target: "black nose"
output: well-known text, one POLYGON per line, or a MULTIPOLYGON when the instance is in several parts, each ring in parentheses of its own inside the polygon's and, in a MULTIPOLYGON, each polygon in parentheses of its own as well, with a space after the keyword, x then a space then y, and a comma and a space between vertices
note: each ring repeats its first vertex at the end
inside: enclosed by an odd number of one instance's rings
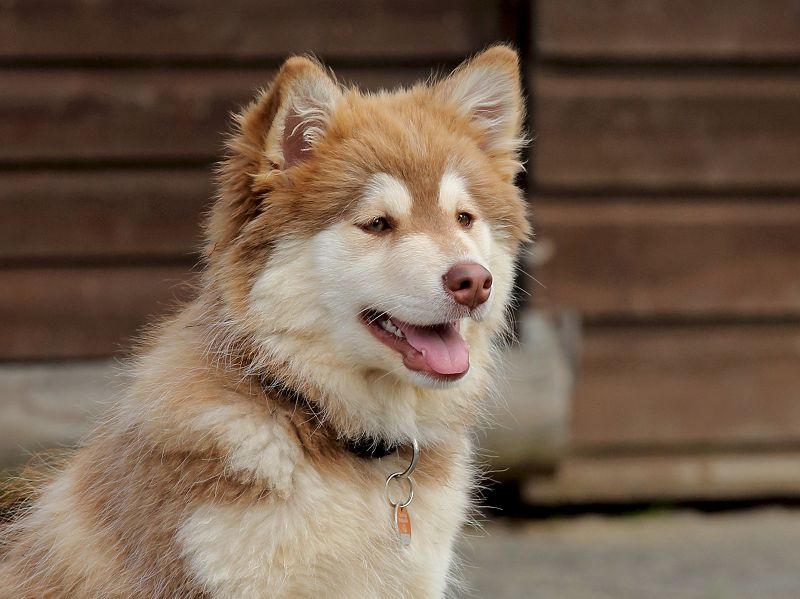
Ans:
POLYGON ((487 301, 491 293, 492 277, 487 269, 476 263, 461 263, 453 266, 443 277, 444 287, 450 291, 456 302, 473 309, 487 301))

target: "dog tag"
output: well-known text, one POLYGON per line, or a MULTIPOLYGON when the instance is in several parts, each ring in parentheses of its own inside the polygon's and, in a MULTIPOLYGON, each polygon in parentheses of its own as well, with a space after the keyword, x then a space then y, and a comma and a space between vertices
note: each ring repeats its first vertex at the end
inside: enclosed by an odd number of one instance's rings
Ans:
POLYGON ((401 507, 397 505, 394 510, 394 518, 396 531, 399 537, 400 543, 404 546, 410 545, 412 532, 410 516, 406 507, 401 507))

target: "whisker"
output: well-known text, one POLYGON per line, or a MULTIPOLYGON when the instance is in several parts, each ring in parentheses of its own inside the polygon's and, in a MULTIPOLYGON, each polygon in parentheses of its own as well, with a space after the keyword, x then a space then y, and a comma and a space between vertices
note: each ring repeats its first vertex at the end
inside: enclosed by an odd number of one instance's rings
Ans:
POLYGON ((532 297, 532 293, 529 292, 521 286, 517 284, 514 284, 513 287, 516 290, 522 293, 526 296, 528 297, 532 297))
POLYGON ((522 274, 523 274, 528 277, 543 288, 543 289, 547 289, 546 285, 545 285, 537 279, 532 275, 522 268, 521 267, 517 269, 522 274))

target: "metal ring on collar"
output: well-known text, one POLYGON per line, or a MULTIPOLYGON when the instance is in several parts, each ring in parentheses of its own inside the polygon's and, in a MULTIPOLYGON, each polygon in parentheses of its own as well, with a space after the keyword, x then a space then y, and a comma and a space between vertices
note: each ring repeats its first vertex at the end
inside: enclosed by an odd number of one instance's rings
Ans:
POLYGON ((407 468, 402 472, 397 475, 401 478, 408 478, 414 471, 418 463, 420 455, 419 445, 417 439, 413 437, 412 442, 412 456, 411 461, 407 468))
POLYGON ((386 496, 389 503, 394 507, 406 508, 412 501, 414 496, 414 482, 412 476, 399 472, 395 472, 387 477, 385 488, 386 496), (390 482, 394 479, 407 481, 408 491, 405 501, 401 502, 395 501, 390 494, 389 488, 390 482))

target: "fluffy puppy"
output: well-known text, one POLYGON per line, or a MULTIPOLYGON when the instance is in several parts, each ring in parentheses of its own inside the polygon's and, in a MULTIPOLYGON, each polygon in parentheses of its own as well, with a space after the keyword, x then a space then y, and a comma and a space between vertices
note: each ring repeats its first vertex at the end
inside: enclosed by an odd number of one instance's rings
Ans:
POLYGON ((375 95, 341 87, 316 61, 290 57, 265 92, 240 114, 219 173, 219 194, 207 222, 204 269, 197 298, 151 334, 134 361, 132 384, 114 412, 3 530, 0 598, 122 598, 442 597, 449 584, 454 539, 468 514, 473 473, 468 434, 489 391, 496 346, 505 329, 516 255, 529 232, 523 198, 513 183, 518 172, 523 108, 516 53, 499 45, 479 54, 443 80, 375 95), (412 479, 388 476, 408 467, 415 440, 420 454, 412 479), (413 502, 403 510, 393 508, 414 485, 413 502))

